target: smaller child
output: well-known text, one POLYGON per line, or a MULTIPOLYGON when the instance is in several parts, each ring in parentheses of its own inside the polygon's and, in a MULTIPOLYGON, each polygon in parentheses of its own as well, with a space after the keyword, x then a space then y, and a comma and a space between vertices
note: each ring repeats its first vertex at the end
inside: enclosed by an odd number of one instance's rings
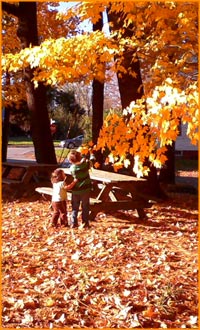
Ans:
POLYGON ((51 182, 53 186, 52 202, 51 205, 53 209, 52 222, 52 226, 57 228, 59 216, 60 217, 61 225, 68 227, 67 210, 67 202, 66 204, 67 196, 67 190, 68 190, 72 189, 78 180, 76 179, 74 180, 69 184, 66 183, 66 177, 64 171, 61 169, 55 169, 51 176, 51 182))

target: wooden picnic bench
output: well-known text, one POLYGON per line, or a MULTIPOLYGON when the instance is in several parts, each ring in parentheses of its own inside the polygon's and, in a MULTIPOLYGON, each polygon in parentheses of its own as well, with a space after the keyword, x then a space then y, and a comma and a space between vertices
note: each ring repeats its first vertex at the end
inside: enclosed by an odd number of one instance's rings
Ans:
POLYGON ((56 169, 59 166, 55 164, 43 164, 34 162, 26 161, 11 161, 9 162, 3 162, 2 165, 2 184, 4 185, 8 185, 11 187, 16 187, 15 191, 15 195, 19 195, 23 188, 25 186, 31 182, 39 183, 45 176, 48 181, 49 179, 52 171, 56 169))
MULTIPOLYGON (((135 177, 96 169, 92 169, 90 172, 90 176, 92 180, 92 187, 90 203, 90 216, 91 220, 94 219, 99 212, 110 213, 114 211, 121 210, 132 210, 136 209, 140 219, 146 218, 146 215, 144 209, 152 206, 152 202, 150 201, 148 196, 145 196, 143 192, 147 182, 146 180, 141 178, 139 179, 135 177)), ((44 195, 52 195, 52 188, 48 187, 37 187, 36 191, 44 195)), ((62 168, 66 175, 70 176, 70 168, 62 168)))

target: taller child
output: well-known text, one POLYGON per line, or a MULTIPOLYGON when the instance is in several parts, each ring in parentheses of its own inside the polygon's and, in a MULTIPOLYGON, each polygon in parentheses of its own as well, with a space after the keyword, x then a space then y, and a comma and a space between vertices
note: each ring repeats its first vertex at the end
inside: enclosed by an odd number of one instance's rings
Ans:
POLYGON ((77 220, 80 204, 82 208, 82 222, 84 225, 84 227, 89 227, 89 203, 91 187, 91 181, 90 177, 89 172, 90 163, 84 158, 82 156, 80 152, 76 150, 72 150, 68 155, 68 159, 71 164, 70 171, 74 179, 74 180, 78 180, 76 184, 72 190, 72 218, 71 227, 73 228, 78 227, 78 218, 77 220))

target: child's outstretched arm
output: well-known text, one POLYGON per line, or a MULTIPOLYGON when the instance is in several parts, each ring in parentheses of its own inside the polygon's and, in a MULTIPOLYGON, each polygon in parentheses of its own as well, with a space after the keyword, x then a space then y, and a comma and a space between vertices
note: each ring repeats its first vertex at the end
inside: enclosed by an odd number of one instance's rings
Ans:
POLYGON ((71 190, 75 185, 78 181, 78 179, 74 179, 70 184, 64 186, 65 189, 67 190, 71 190))

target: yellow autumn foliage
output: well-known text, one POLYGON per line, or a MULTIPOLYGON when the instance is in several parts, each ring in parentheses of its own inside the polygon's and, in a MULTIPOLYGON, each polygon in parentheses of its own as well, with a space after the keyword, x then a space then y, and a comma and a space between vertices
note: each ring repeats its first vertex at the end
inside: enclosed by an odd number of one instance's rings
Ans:
MULTIPOLYGON (((45 30, 45 22, 41 22, 40 31, 46 31, 39 47, 30 47, 15 53, 10 48, 10 40, 2 57, 2 68, 3 72, 15 73, 29 66, 35 71, 33 79, 36 89, 39 82, 49 85, 60 86, 70 82, 81 82, 90 83, 94 78, 104 83, 116 71, 121 78, 127 71, 123 64, 125 49, 134 53, 132 61, 136 61, 136 56, 140 60, 145 94, 142 99, 131 103, 120 116, 114 112, 109 113, 100 132, 98 142, 94 149, 107 152, 109 161, 113 163, 115 169, 130 166, 129 158, 134 157, 134 166, 133 171, 139 176, 148 173, 149 169, 143 165, 145 160, 149 160, 156 167, 162 167, 166 159, 165 155, 166 147, 175 141, 179 133, 180 122, 187 124, 187 134, 193 144, 197 144, 198 138, 199 113, 197 77, 197 64, 198 44, 197 40, 198 4, 194 2, 144 2, 140 1, 108 2, 80 2, 64 14, 54 12, 47 17, 48 29, 45 30), (111 13, 115 14, 117 18, 123 22, 123 26, 119 29, 112 31, 112 25, 110 35, 100 31, 76 34, 73 24, 73 17, 81 21, 88 19, 95 25, 101 15, 108 7, 111 13), (53 30, 52 25, 55 18, 61 22, 68 22, 65 27, 66 37, 62 35, 62 30, 58 28, 57 34, 52 32, 49 39, 48 30, 53 30), (125 29, 133 29, 130 37, 124 37, 125 29), (68 38, 70 23, 73 31, 68 38)), ((128 73, 136 78, 136 73, 132 71, 128 73)), ((46 10, 44 2, 40 9, 46 10)), ((90 145, 88 150, 92 151, 90 145)))
POLYGON ((133 170, 137 176, 142 176, 150 170, 143 165, 145 160, 149 160, 156 168, 161 168, 167 159, 165 155, 166 146, 172 144, 176 139, 179 134, 179 129, 180 121, 188 124, 187 133, 190 138, 192 143, 197 144, 198 140, 199 110, 196 95, 197 91, 194 83, 189 89, 194 91, 194 96, 187 97, 187 92, 179 91, 168 84, 173 82, 168 79, 166 88, 165 84, 157 88, 152 94, 152 98, 132 102, 128 108, 124 109, 124 117, 120 117, 116 114, 110 113, 105 120, 104 125, 101 130, 97 145, 97 149, 110 150, 109 159, 114 165, 115 170, 121 166, 125 166, 123 162, 123 157, 128 156, 138 160, 134 165, 133 170), (168 94, 168 102, 166 106, 166 93, 162 93, 164 89, 168 94), (128 124, 123 120, 129 115, 128 124), (145 110, 145 103, 148 110, 145 110), (163 105, 160 107, 164 98, 163 105), (190 107, 191 102, 192 106, 190 107))

